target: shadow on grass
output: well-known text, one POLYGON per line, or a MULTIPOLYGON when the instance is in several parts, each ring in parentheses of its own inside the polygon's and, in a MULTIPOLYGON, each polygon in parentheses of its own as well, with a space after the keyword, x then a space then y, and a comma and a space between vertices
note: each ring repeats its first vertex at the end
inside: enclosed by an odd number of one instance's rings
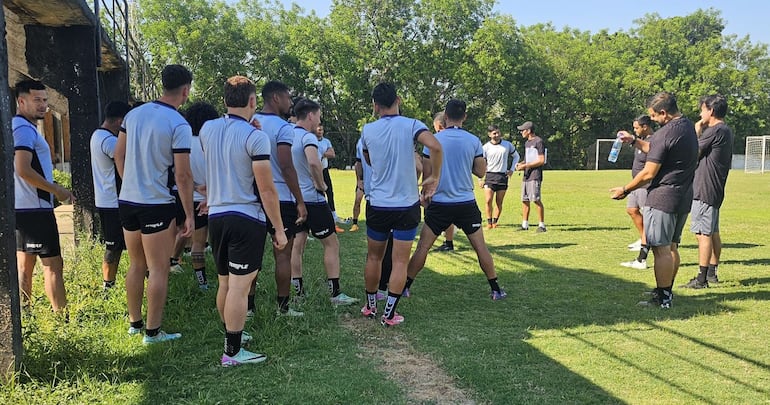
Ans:
MULTIPOLYGON (((722 246, 723 249, 747 249, 759 247, 765 246, 761 244, 749 243, 724 243, 722 246)), ((685 249, 698 249, 698 244, 683 244, 678 247, 685 249)))
POLYGON ((494 250, 496 252, 503 250, 514 250, 537 249, 559 249, 578 245, 575 243, 515 243, 517 244, 494 245, 489 245, 490 250, 494 250))
POLYGON ((746 279, 740 280, 740 284, 744 286, 750 286, 760 284, 770 284, 770 278, 748 278, 750 279, 746 279))
MULTIPOLYGON (((770 258, 760 258, 758 259, 747 259, 743 260, 741 259, 737 259, 726 260, 720 261, 720 266, 729 265, 754 266, 766 266, 770 265, 770 258)), ((699 263, 693 262, 686 263, 680 263, 680 269, 682 268, 694 266, 697 267, 699 263)))

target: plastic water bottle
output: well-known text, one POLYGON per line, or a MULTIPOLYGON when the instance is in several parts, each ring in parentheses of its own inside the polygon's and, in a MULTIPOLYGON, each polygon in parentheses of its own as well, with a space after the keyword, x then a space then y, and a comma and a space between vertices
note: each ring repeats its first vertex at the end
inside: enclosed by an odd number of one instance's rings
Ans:
POLYGON ((621 135, 619 132, 616 139, 613 144, 608 157, 608 161, 613 163, 617 161, 619 153, 621 149, 623 143, 620 137, 621 135))

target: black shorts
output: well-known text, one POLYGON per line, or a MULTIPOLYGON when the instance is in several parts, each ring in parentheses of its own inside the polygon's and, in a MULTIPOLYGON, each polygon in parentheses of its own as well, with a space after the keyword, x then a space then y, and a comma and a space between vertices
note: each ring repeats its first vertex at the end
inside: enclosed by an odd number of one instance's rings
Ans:
POLYGON ((456 204, 444 204, 432 202, 426 209, 425 214, 425 223, 435 235, 439 235, 453 223, 467 235, 472 234, 481 229, 482 223, 481 213, 475 201, 471 202, 456 204))
POLYGON ((266 225, 248 216, 233 214, 224 214, 209 218, 209 235, 214 261, 219 275, 226 276, 230 274, 237 275, 245 275, 250 274, 261 269, 267 230, 266 225))
POLYGON ((393 230, 395 239, 400 240, 405 240, 406 236, 416 229, 420 222, 420 218, 421 212, 419 203, 405 209, 397 210, 388 210, 380 208, 373 208, 367 201, 366 212, 367 235, 376 240, 386 240, 389 233, 393 230), (398 232, 400 231, 409 231, 407 232, 398 232), (385 235, 385 239, 381 238, 385 235))
POLYGON ((119 208, 121 224, 124 229, 131 232, 141 230, 141 234, 154 234, 168 229, 176 215, 176 204, 136 205, 124 202, 119 202, 119 208))
MULTIPOLYGON (((195 227, 195 230, 198 230, 208 226, 208 215, 199 215, 199 210, 201 202, 194 202, 195 227)), ((177 221, 177 225, 180 226, 184 223, 184 219, 181 224, 177 221)), ((178 217, 177 220, 178 221, 178 217)))
POLYGON ((125 249, 125 244, 123 230, 121 223, 119 208, 98 208, 101 225, 101 241, 106 245, 106 250, 110 251, 119 252, 125 249))
POLYGON ((43 258, 55 257, 61 255, 61 248, 57 222, 53 210, 47 210, 43 211, 25 211, 15 213, 16 223, 15 229, 16 243, 16 251, 23 252, 29 254, 35 254, 43 258))
MULTIPOLYGON (((280 202, 280 211, 284 229, 287 239, 292 239, 300 231, 300 227, 295 224, 298 218, 297 204, 288 202, 280 202)), ((275 235, 275 229, 268 217, 267 226, 268 231, 271 235, 275 235)))
POLYGON ((327 203, 314 204, 306 203, 306 206, 308 213, 307 221, 303 224, 299 226, 299 231, 309 231, 312 236, 318 239, 324 239, 336 233, 336 225, 330 208, 327 203))
POLYGON ((172 190, 171 193, 175 198, 175 207, 176 211, 175 215, 176 225, 178 226, 182 226, 186 220, 186 216, 183 205, 181 199, 177 190, 172 190))
POLYGON ((487 172, 485 176, 485 180, 484 187, 496 192, 497 191, 502 191, 507 190, 508 186, 508 177, 506 173, 487 172))

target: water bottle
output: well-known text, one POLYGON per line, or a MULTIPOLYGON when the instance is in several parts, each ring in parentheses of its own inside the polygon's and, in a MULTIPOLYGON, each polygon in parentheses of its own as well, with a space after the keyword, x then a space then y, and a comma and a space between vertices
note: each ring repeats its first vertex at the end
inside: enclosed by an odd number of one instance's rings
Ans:
POLYGON ((613 163, 617 161, 619 153, 621 149, 623 143, 620 137, 621 135, 622 134, 618 133, 617 137, 613 144, 608 157, 608 161, 613 163))

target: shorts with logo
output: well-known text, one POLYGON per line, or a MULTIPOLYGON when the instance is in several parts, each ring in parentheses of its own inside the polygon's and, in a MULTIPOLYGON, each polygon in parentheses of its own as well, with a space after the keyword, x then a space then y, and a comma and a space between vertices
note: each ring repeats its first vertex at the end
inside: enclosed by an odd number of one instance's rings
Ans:
MULTIPOLYGON (((296 203, 290 202, 280 202, 280 211, 284 229, 287 239, 291 239, 295 237, 297 233, 301 231, 299 226, 295 224, 298 218, 298 212, 296 203)), ((275 229, 268 217, 267 226, 268 231, 271 235, 275 235, 275 229)))
POLYGON ((632 191, 628 194, 627 199, 627 208, 642 208, 646 206, 647 192, 648 190, 645 188, 640 188, 632 191))
POLYGON ((541 180, 529 180, 522 183, 522 202, 537 201, 541 200, 541 180))
POLYGON ((691 232, 708 236, 719 232, 719 224, 720 210, 699 200, 693 200, 691 207, 691 232))
POLYGON ((302 224, 298 227, 298 231, 301 232, 309 231, 312 236, 318 239, 324 239, 336 233, 336 227, 330 207, 327 203, 322 203, 318 204, 312 203, 306 203, 306 208, 308 213, 306 222, 302 224))
POLYGON ((444 204, 433 202, 426 208, 425 215, 425 223, 435 235, 439 235, 452 224, 454 224, 468 235, 472 234, 481 229, 481 213, 475 201, 452 204, 444 204))
POLYGON ((16 223, 15 231, 16 241, 16 251, 23 252, 29 254, 35 254, 43 258, 55 257, 61 255, 61 251, 58 227, 53 210, 43 210, 39 211, 18 211, 15 213, 16 223))
POLYGON ((101 225, 101 238, 108 251, 119 252, 125 249, 125 244, 122 225, 118 208, 98 208, 101 225))
POLYGON ((413 241, 416 234, 417 227, 420 222, 420 216, 421 212, 419 203, 407 208, 395 209, 384 209, 380 207, 372 207, 367 201, 366 211, 367 235, 375 240, 382 241, 386 241, 391 231, 393 231, 394 239, 404 241, 413 241))
MULTIPOLYGON (((194 202, 195 227, 196 230, 198 230, 208 226, 208 215, 199 215, 200 208, 201 202, 194 202)), ((181 226, 179 222, 176 224, 181 226)), ((184 222, 184 218, 182 224, 182 226, 184 222)), ((182 210, 183 214, 185 212, 182 210)))
POLYGON ((507 190, 508 186, 508 177, 506 173, 487 172, 485 176, 484 188, 487 188, 493 191, 502 191, 507 190))
POLYGON ((230 212, 209 217, 209 235, 214 261, 219 275, 226 276, 230 274, 237 275, 245 275, 250 274, 261 269, 267 230, 266 224, 248 216, 230 212))
POLYGON ((667 246, 673 243, 680 243, 682 231, 687 219, 688 213, 669 213, 650 207, 646 207, 643 211, 643 218, 644 228, 647 244, 652 247, 661 246, 667 246))
POLYGON ((154 234, 165 230, 170 227, 176 216, 176 203, 162 204, 153 204, 139 205, 120 201, 119 206, 120 218, 122 226, 125 230, 132 232, 141 230, 141 234, 154 234))

